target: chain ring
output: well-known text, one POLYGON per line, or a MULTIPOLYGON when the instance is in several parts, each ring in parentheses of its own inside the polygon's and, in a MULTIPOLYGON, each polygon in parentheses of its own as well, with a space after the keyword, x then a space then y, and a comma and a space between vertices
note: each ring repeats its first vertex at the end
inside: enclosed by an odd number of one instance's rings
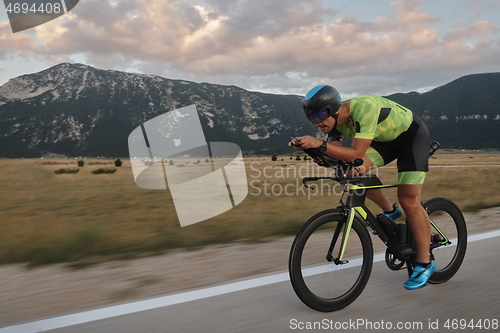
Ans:
POLYGON ((387 249, 385 255, 385 261, 388 268, 394 271, 397 271, 402 269, 405 267, 403 267, 405 263, 404 261, 400 261, 389 249, 387 249))

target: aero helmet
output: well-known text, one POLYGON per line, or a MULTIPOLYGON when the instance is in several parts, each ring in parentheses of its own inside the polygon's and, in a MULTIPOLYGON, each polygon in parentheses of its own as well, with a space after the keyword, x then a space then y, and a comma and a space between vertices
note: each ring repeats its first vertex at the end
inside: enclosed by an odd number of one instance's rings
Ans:
POLYGON ((340 107, 341 99, 339 92, 334 88, 330 86, 326 85, 321 85, 313 88, 305 95, 305 98, 303 103, 303 107, 306 117, 313 122, 317 122, 314 115, 320 116, 320 121, 329 116, 333 116, 337 112, 340 107), (318 114, 320 111, 324 113, 324 117, 318 114))

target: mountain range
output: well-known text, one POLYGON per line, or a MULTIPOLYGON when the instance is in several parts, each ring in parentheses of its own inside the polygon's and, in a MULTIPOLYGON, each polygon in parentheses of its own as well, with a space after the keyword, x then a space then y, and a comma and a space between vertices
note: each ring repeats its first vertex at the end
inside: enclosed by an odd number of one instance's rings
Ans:
MULTIPOLYGON (((162 77, 109 70, 102 70, 80 64, 63 63, 40 72, 21 76, 10 80, 0 87, 0 157, 38 157, 50 152, 70 156, 93 156, 128 157, 127 136, 140 124, 166 112, 192 104, 196 105, 207 141, 223 141, 237 143, 246 154, 252 153, 259 154, 291 153, 286 144, 292 136, 318 133, 317 129, 303 116, 301 96, 268 94, 248 91, 238 87, 167 79, 162 77)), ((386 97, 407 106, 425 121, 429 128, 432 138, 441 142, 442 147, 453 148, 500 148, 500 72, 466 76, 425 93, 394 94, 386 97)))

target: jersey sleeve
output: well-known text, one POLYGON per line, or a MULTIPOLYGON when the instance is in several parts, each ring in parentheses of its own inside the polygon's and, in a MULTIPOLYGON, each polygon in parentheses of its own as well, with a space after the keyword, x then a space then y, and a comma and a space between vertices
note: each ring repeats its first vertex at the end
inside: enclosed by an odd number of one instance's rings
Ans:
POLYGON ((354 112, 351 111, 351 115, 353 120, 355 129, 355 133, 354 138, 374 140, 375 134, 377 127, 380 110, 380 107, 375 103, 366 102, 362 102, 355 106, 354 112))

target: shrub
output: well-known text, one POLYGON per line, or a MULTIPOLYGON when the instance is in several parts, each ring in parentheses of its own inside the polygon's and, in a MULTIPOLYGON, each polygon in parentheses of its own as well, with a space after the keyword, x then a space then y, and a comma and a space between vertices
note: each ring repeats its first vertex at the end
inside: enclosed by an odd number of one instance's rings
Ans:
POLYGON ((80 169, 76 168, 63 168, 53 171, 57 174, 68 173, 75 173, 79 172, 80 169))
POLYGON ((101 169, 94 170, 91 172, 95 174, 108 173, 115 173, 117 169, 115 168, 99 168, 101 169))

